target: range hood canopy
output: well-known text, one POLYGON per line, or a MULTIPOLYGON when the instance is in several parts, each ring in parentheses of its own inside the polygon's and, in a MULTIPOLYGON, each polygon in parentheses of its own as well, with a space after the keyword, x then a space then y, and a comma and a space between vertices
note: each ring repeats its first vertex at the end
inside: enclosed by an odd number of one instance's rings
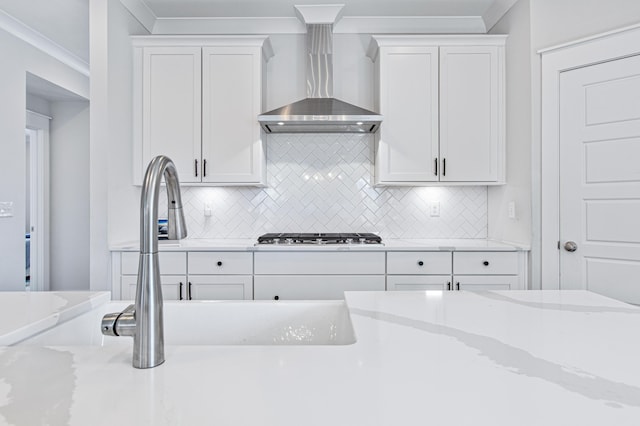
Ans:
POLYGON ((377 131, 382 120, 382 116, 376 113, 337 99, 333 97, 333 75, 332 50, 333 44, 332 23, 307 23, 307 98, 262 114, 258 116, 258 120, 264 130, 268 133, 373 133, 377 131))

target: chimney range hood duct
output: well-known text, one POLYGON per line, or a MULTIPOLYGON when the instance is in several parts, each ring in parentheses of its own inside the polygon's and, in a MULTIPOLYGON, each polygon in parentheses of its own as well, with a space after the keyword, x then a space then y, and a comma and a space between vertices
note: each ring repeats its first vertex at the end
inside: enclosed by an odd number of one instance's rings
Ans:
POLYGON ((382 120, 382 116, 376 113, 356 106, 332 97, 333 93, 332 24, 308 24, 307 29, 307 98, 262 114, 258 116, 258 120, 264 130, 268 133, 373 133, 377 131, 382 120))

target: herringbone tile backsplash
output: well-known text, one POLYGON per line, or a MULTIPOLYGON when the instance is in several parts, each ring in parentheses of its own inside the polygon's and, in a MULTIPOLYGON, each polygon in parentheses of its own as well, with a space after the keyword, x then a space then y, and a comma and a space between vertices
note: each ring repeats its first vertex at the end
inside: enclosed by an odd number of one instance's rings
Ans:
POLYGON ((395 187, 373 188, 373 137, 369 135, 298 134, 294 135, 269 135, 267 143, 267 160, 268 188, 226 187, 205 188, 195 187, 183 187, 182 195, 186 213, 189 238, 254 238, 266 232, 375 232, 386 238, 487 238, 487 188, 483 186, 475 187, 395 187), (440 202, 440 217, 431 217, 429 206, 434 202, 440 202), (207 218, 204 214, 205 204, 211 204, 212 215, 207 218))

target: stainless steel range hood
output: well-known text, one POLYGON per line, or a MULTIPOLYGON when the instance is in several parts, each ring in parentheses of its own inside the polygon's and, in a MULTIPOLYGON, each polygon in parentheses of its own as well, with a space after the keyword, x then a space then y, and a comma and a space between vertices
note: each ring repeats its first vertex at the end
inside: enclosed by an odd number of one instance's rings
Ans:
POLYGON ((268 133, 373 133, 377 131, 382 120, 382 116, 376 113, 345 102, 332 97, 333 93, 332 34, 332 24, 309 24, 307 28, 307 98, 262 114, 257 118, 263 129, 268 133))

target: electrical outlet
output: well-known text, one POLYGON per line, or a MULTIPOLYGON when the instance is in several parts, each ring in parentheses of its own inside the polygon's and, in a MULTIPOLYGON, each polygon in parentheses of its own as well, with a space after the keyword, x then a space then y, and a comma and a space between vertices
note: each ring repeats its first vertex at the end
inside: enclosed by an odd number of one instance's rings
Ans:
POLYGON ((439 217, 440 215, 440 204, 437 200, 436 202, 432 202, 430 206, 430 216, 433 217, 439 217))
POLYGON ((13 202, 0 202, 0 217, 13 217, 13 202))
POLYGON ((212 209, 211 204, 205 204, 204 209, 204 216, 206 217, 210 217, 212 214, 212 209))
POLYGON ((511 201, 508 204, 508 217, 511 219, 515 219, 516 217, 516 213, 515 202, 511 201))

